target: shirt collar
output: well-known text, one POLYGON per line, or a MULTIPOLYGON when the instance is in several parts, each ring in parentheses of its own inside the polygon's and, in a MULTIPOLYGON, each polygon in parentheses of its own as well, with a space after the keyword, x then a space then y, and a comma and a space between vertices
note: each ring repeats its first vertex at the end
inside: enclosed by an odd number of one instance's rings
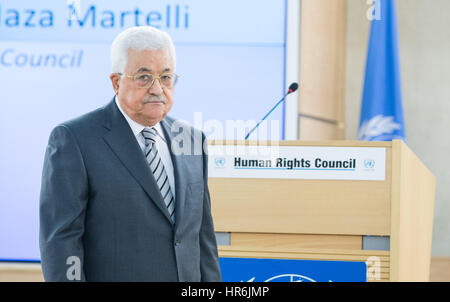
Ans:
MULTIPOLYGON (((115 101, 117 106, 127 121, 133 133, 136 137, 141 134, 142 131, 145 127, 132 119, 123 111, 121 107, 118 99, 116 95, 115 97, 115 101)), ((165 141, 160 121, 157 124, 153 126, 157 131, 159 137, 160 137, 165 141)))

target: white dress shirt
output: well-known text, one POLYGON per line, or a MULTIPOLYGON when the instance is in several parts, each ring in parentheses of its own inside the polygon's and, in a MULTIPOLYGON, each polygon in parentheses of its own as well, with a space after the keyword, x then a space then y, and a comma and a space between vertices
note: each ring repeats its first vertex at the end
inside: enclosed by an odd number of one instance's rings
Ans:
MULTIPOLYGON (((166 172, 168 177, 169 184, 173 195, 175 199, 175 184, 173 163, 172 162, 167 140, 165 139, 163 130, 159 122, 153 126, 156 130, 158 134, 156 140, 156 147, 160 156, 166 172)), ((120 111, 123 115, 127 121, 137 141, 143 152, 145 152, 145 140, 141 132, 146 127, 131 119, 122 109, 116 95, 115 101, 120 111)))

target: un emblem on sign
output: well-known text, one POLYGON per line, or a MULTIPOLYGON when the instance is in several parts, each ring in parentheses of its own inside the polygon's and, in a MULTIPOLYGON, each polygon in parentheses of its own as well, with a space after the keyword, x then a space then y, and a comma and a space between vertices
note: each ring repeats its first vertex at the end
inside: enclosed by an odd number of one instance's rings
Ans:
POLYGON ((371 159, 368 159, 364 160, 364 166, 368 169, 373 169, 375 166, 375 160, 371 159))
POLYGON ((215 164, 216 168, 224 168, 226 162, 225 158, 221 157, 219 158, 215 158, 215 164))
POLYGON ((266 280, 265 282, 316 282, 316 281, 308 277, 296 274, 283 274, 285 275, 281 275, 275 276, 266 280))
MULTIPOLYGON (((305 276, 297 274, 281 274, 283 275, 278 275, 270 278, 264 281, 265 282, 318 282, 306 276, 305 276)), ((247 281, 248 282, 254 282, 254 281, 256 277, 254 277, 247 281)))

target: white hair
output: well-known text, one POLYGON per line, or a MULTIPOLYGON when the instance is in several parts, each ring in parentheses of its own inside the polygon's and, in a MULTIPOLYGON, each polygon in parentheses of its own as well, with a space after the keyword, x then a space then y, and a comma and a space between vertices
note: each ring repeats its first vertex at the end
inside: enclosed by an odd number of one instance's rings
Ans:
POLYGON ((157 50, 164 50, 172 57, 174 68, 176 60, 175 53, 175 48, 171 38, 168 34, 153 27, 147 26, 140 26, 138 27, 132 27, 125 30, 118 35, 114 40, 111 46, 111 59, 112 73, 124 73, 128 58, 128 50, 132 49, 137 51, 148 50, 152 51, 157 50))

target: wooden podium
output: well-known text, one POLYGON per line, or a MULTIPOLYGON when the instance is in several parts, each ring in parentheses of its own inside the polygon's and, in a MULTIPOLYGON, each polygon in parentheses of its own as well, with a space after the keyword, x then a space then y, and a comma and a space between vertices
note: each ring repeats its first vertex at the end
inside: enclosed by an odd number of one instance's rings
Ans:
MULTIPOLYGON (((287 141, 276 143, 281 147, 327 148, 332 151, 350 148, 364 148, 383 150, 385 156, 383 180, 333 179, 301 179, 212 176, 210 171, 209 183, 215 230, 229 236, 229 245, 219 245, 219 257, 226 257, 353 261, 367 262, 367 281, 429 281, 435 186, 435 177, 401 140, 389 142, 336 141, 313 142, 287 141), (384 242, 381 248, 369 243, 378 241, 384 242)), ((229 146, 271 145, 271 142, 233 141, 210 141, 208 147, 229 146)), ((210 153, 210 164, 216 160, 210 153)), ((369 169, 373 163, 368 162, 369 169)))

